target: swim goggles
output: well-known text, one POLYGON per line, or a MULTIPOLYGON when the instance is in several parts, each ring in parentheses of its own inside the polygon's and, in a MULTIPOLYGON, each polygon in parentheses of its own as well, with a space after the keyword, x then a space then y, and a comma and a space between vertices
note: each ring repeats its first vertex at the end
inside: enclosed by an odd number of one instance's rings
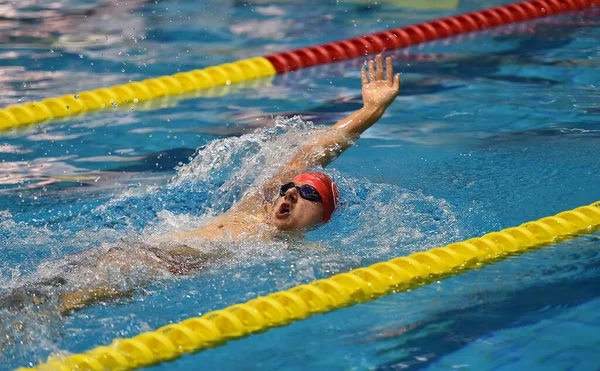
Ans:
POLYGON ((322 197, 318 192, 313 186, 309 185, 296 186, 293 182, 291 182, 281 186, 279 192, 280 196, 285 196, 286 192, 290 189, 295 187, 299 193, 302 198, 311 201, 318 202, 322 202, 322 197))

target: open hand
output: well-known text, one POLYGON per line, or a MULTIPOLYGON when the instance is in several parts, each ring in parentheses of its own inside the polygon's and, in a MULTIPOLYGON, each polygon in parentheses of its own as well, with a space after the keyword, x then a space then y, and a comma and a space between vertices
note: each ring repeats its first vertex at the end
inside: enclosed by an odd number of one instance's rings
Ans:
POLYGON ((363 100, 365 107, 374 108, 381 108, 385 109, 395 98, 398 94, 400 89, 400 74, 393 75, 393 69, 391 57, 386 57, 386 68, 385 79, 382 57, 379 53, 376 57, 375 61, 369 59, 368 66, 368 78, 366 69, 363 67, 361 71, 363 100))

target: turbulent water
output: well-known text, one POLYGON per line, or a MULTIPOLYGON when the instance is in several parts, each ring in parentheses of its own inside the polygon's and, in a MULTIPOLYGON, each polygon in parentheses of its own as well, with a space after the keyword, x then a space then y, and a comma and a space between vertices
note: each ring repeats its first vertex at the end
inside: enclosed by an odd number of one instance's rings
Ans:
MULTIPOLYGON (((98 258, 116 245, 134 257, 149 246, 161 248, 170 244, 164 237, 170 232, 195 229, 212 216, 220 214, 261 184, 291 158, 297 149, 322 128, 296 117, 291 119, 276 118, 274 126, 238 137, 214 140, 199 150, 189 163, 178 168, 176 174, 164 185, 131 187, 110 201, 95 205, 89 203, 75 206, 73 212, 49 216, 47 221, 37 220, 31 223, 15 221, 8 211, 2 212, 0 222, 0 238, 15 260, 2 262, 3 332, 9 334, 4 346, 10 348, 17 342, 27 341, 28 336, 47 334, 49 343, 64 320, 56 312, 58 295, 66 290, 99 285, 125 290, 137 289, 141 293, 147 285, 159 281, 168 286, 178 277, 164 270, 157 273, 140 263, 131 270, 122 271, 113 267, 96 267, 98 258), (36 318, 36 326, 31 327, 31 317, 36 318)), ((333 169, 325 169, 339 185, 341 206, 330 223, 310 232, 301 240, 277 239, 271 242, 211 243, 204 241, 186 242, 189 246, 207 253, 221 252, 217 264, 225 271, 267 270, 285 260, 286 265, 275 270, 275 279, 284 288, 389 257, 403 255, 460 238, 460 231, 450 206, 443 200, 391 185, 373 183, 367 179, 352 179, 333 169)), ((193 277, 202 282, 203 276, 201 271, 193 277)))

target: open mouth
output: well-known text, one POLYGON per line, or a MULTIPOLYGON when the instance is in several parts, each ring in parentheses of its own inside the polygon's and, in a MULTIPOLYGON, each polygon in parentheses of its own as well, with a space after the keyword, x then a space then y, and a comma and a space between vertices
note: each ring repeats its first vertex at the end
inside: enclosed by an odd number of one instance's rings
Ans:
POLYGON ((276 212, 276 217, 280 219, 283 219, 289 217, 291 214, 291 207, 290 203, 285 202, 280 205, 276 212))

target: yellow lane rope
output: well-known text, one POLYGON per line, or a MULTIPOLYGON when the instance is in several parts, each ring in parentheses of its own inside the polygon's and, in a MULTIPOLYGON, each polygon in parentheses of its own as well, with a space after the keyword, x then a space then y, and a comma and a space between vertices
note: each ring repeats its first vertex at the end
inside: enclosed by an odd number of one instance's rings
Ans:
MULTIPOLYGON (((220 85, 205 89, 197 90, 173 96, 166 96, 142 102, 135 103, 135 111, 151 111, 171 107, 176 107, 181 101, 198 98, 207 98, 222 97, 226 95, 232 94, 244 89, 257 89, 272 86, 274 75, 240 82, 235 84, 227 85, 220 85)), ((36 126, 30 125, 17 127, 8 132, 2 133, 2 129, 0 129, 0 134, 7 135, 12 135, 19 136, 29 131, 36 126)), ((115 107, 116 110, 130 110, 133 108, 129 105, 115 107)), ((61 119, 55 119, 55 122, 61 123, 61 119)), ((64 117, 62 120, 67 120, 64 117)))
POLYGON ((114 107, 124 104, 141 102, 163 97, 179 95, 197 90, 235 83, 267 76, 272 76, 276 74, 274 67, 267 59, 260 57, 253 58, 192 71, 179 73, 111 87, 81 92, 74 95, 67 95, 55 98, 51 98, 41 101, 12 106, 5 109, 0 109, 0 131, 37 123, 41 121, 65 117, 85 112, 114 107))
POLYGON ((116 339, 108 346, 100 346, 84 353, 67 356, 50 356, 46 363, 30 368, 21 368, 17 371, 34 370, 129 370, 175 359, 186 353, 191 353, 223 344, 228 340, 239 338, 306 318, 313 314, 327 312, 361 302, 369 301, 383 295, 402 291, 462 272, 478 264, 490 264, 503 257, 522 253, 580 234, 591 233, 600 226, 600 201, 588 205, 497 232, 460 242, 361 268, 255 299, 245 303, 207 313, 200 318, 192 318, 126 339, 116 339))

